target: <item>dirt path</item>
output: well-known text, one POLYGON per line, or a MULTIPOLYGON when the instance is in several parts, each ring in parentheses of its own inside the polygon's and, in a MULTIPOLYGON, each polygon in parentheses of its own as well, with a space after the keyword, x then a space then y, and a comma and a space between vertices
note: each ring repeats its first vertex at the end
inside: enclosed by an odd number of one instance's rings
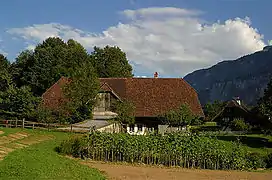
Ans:
POLYGON ((33 144, 35 144, 52 138, 50 136, 40 135, 32 135, 25 132, 18 132, 16 133, 10 134, 6 136, 1 136, 0 139, 0 160, 3 160, 5 156, 6 156, 11 152, 17 149, 23 148, 33 144))
POLYGON ((114 180, 272 180, 272 172, 249 172, 227 171, 200 170, 195 170, 179 168, 165 168, 145 166, 141 166, 123 165, 107 163, 88 161, 84 161, 83 164, 96 168, 108 175, 109 179, 114 180))

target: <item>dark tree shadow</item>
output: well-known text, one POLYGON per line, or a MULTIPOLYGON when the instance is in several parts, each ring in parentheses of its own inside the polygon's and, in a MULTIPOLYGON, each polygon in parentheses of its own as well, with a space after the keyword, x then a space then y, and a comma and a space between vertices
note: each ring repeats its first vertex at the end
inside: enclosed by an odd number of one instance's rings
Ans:
POLYGON ((238 141, 245 145, 249 146, 247 147, 258 148, 272 148, 272 142, 269 142, 269 140, 265 138, 259 137, 255 137, 239 136, 230 136, 226 135, 228 136, 218 136, 216 137, 220 140, 229 141, 233 141, 238 142, 238 141))

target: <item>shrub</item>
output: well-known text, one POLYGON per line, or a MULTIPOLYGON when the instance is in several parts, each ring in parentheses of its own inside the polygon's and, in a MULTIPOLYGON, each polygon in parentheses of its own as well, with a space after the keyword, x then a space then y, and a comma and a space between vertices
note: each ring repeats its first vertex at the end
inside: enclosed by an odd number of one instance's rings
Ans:
POLYGON ((265 159, 266 167, 268 168, 272 168, 272 153, 271 153, 267 155, 265 159))
POLYGON ((249 130, 249 126, 248 124, 243 121, 245 120, 239 119, 234 119, 231 124, 231 129, 237 131, 245 131, 249 130))
POLYGON ((266 167, 265 159, 264 158, 260 153, 255 152, 253 153, 249 153, 247 157, 248 162, 247 164, 248 168, 253 169, 264 168, 266 167))
POLYGON ((56 151, 59 153, 75 156, 73 157, 79 157, 81 154, 82 149, 83 145, 83 140, 82 138, 78 136, 73 136, 75 137, 71 137, 67 140, 63 141, 60 145, 61 146, 56 147, 55 150, 56 151))

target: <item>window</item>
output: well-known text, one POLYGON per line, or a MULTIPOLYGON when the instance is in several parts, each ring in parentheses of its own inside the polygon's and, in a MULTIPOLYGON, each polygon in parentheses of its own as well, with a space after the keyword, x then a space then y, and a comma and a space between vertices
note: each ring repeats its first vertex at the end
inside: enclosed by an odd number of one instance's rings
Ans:
POLYGON ((143 130, 143 125, 139 124, 136 126, 138 127, 138 131, 142 132, 143 130))

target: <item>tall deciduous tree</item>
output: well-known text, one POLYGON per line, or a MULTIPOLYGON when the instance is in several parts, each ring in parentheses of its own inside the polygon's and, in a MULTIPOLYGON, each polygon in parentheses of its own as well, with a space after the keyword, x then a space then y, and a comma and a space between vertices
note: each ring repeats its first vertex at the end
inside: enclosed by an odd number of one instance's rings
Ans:
POLYGON ((91 62, 91 59, 86 50, 80 44, 73 40, 68 40, 67 44, 61 38, 54 38, 50 37, 41 43, 42 44, 37 45, 33 52, 31 51, 25 51, 20 54, 12 67, 13 78, 16 83, 19 87, 25 85, 30 86, 35 95, 41 95, 53 84, 62 76, 71 76, 75 68, 79 67, 82 63, 87 62, 91 62))
POLYGON ((6 57, 1 54, 0 55, 0 91, 6 91, 6 90, 12 82, 11 79, 9 71, 10 64, 6 57))
POLYGON ((32 117, 36 106, 39 101, 39 98, 34 97, 31 92, 29 87, 23 86, 21 88, 17 88, 13 82, 10 73, 10 64, 6 57, 0 54, 0 116, 3 118, 10 118, 14 117, 23 118, 27 118, 32 117))
POLYGON ((9 118, 17 117, 18 118, 32 118, 34 115, 34 113, 39 102, 40 102, 40 98, 33 96, 33 95, 30 88, 25 86, 18 88, 13 85, 9 85, 9 86, 6 91, 1 91, 0 94, 0 113, 2 117, 9 118))
POLYGON ((94 50, 91 55, 94 67, 96 68, 99 78, 118 77, 133 77, 132 71, 132 67, 129 63, 127 59, 126 54, 119 48, 114 46, 114 47, 107 46, 103 48, 95 47, 94 46, 94 50))
POLYGON ((89 118, 91 118, 93 106, 95 105, 95 98, 98 92, 99 88, 99 83, 96 72, 92 66, 89 61, 89 63, 81 63, 80 67, 74 70, 74 71, 70 78, 70 82, 63 87, 64 91, 64 94, 67 100, 64 104, 62 108, 62 112, 65 113, 72 122, 79 121, 89 118))
POLYGON ((0 54, 0 70, 6 69, 7 71, 10 65, 9 61, 8 60, 4 55, 0 54))

